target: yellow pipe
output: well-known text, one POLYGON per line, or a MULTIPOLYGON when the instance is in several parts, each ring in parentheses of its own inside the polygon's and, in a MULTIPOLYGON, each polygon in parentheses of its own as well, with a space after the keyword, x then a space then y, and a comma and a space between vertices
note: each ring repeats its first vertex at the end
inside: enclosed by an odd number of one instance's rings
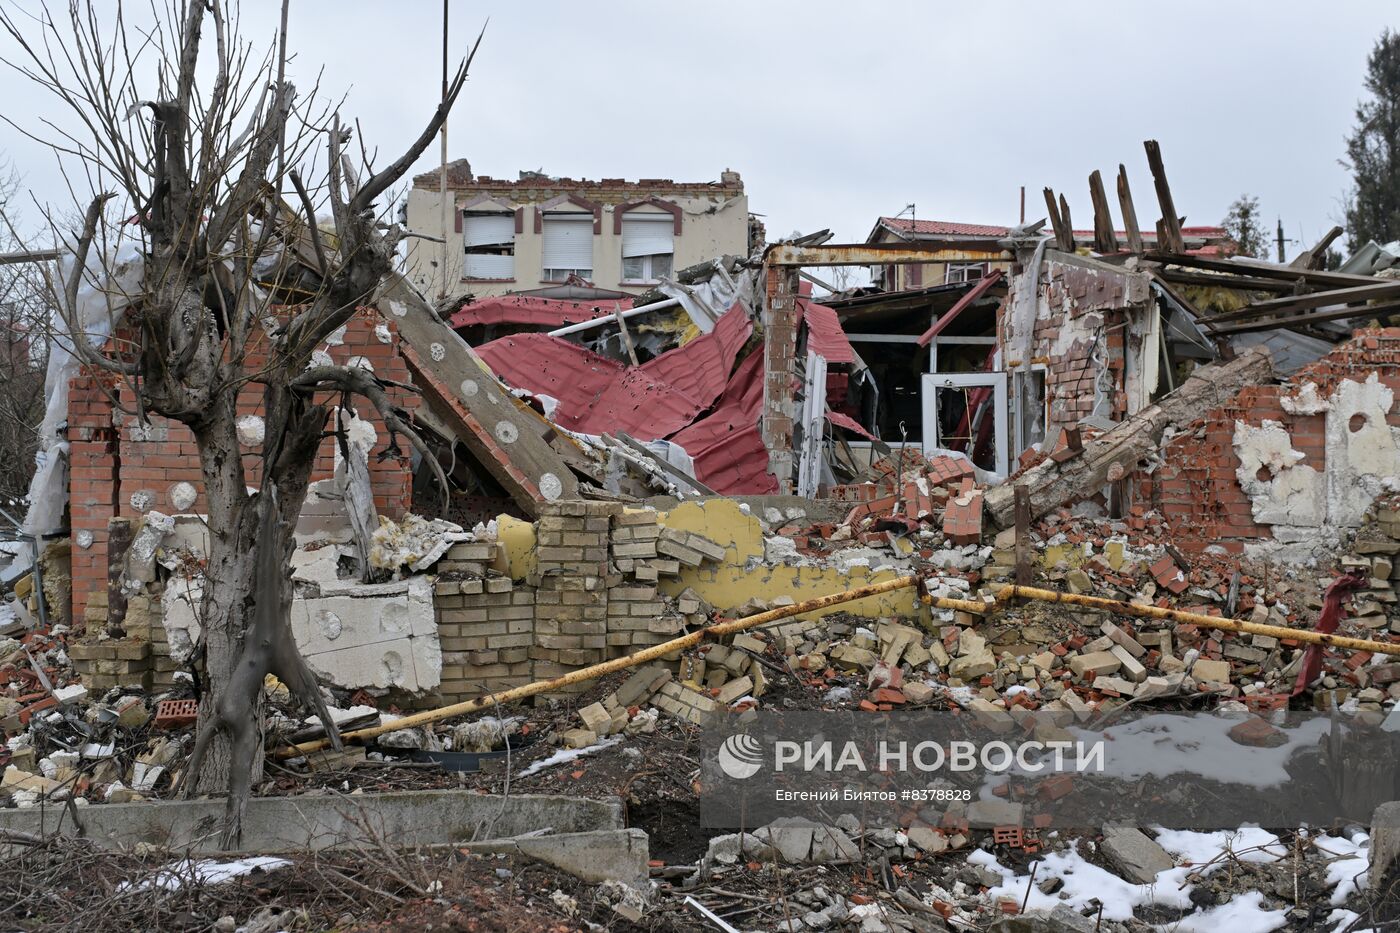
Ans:
POLYGON ((1009 584, 1001 586, 996 594, 997 603, 1001 603, 1013 598, 1020 598, 1077 605, 1143 618, 1168 619, 1218 629, 1243 633, 1264 635, 1306 643, 1353 650, 1360 650, 1400 657, 1400 645, 1317 632, 1249 622, 1181 610, 1141 605, 1099 597, 1009 584))
MULTIPOLYGON (((455 718, 598 678, 697 645, 706 639, 735 633, 814 610, 917 585, 920 577, 910 575, 838 593, 812 599, 749 616, 714 624, 630 655, 583 668, 551 680, 537 681, 504 691, 398 719, 392 722, 346 733, 340 737, 346 741, 361 741, 386 733, 455 718)), ((329 747, 329 739, 318 739, 278 751, 278 757, 291 757, 329 747)), ((987 608, 982 604, 964 600, 938 599, 931 603, 940 608, 982 612, 987 608)))

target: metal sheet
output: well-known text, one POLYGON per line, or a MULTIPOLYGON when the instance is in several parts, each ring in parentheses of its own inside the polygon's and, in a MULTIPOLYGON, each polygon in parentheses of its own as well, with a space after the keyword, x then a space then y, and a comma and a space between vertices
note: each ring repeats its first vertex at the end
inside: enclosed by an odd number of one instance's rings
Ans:
POLYGON ((611 315, 617 307, 626 310, 632 308, 632 300, 579 301, 515 295, 485 298, 465 305, 451 316, 450 323, 454 329, 475 325, 495 325, 504 324, 534 326, 555 328, 611 315))

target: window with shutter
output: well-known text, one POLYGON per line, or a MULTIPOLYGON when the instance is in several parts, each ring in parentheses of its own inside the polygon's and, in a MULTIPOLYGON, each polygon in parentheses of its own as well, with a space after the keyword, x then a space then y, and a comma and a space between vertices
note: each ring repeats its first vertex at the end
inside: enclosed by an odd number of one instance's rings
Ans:
POLYGON ((593 271, 593 237, 594 223, 592 215, 564 214, 545 214, 542 225, 542 264, 544 281, 565 281, 572 275, 591 280, 593 271))
POLYGON ((669 214, 658 214, 633 213, 622 217, 622 278, 625 283, 651 283, 671 274, 674 248, 674 218, 669 214))
POLYGON ((464 213, 463 218, 463 231, 465 254, 465 276, 470 279, 514 279, 514 250, 515 220, 512 213, 464 213))

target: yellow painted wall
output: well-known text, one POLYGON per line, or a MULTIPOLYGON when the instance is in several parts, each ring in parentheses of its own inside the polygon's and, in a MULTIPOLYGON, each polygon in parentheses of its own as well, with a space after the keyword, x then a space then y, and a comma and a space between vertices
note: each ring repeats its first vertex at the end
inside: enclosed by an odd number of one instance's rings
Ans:
MULTIPOLYGON (((887 569, 874 573, 859 567, 846 571, 825 567, 763 564, 763 531, 757 519, 743 513, 738 502, 726 498, 683 503, 671 511, 658 513, 660 525, 698 534, 726 547, 728 554, 724 563, 705 563, 696 569, 683 567, 678 577, 663 577, 658 586, 663 595, 675 596, 689 587, 723 614, 753 599, 770 601, 786 596, 797 602, 888 580, 899 575, 887 569)), ((795 618, 814 618, 839 611, 870 619, 895 616, 910 619, 928 620, 928 609, 916 605, 916 590, 909 588, 830 607, 795 618)), ((518 581, 524 580, 535 567, 535 532, 532 524, 505 515, 497 518, 498 540, 504 545, 505 559, 495 567, 518 581)))

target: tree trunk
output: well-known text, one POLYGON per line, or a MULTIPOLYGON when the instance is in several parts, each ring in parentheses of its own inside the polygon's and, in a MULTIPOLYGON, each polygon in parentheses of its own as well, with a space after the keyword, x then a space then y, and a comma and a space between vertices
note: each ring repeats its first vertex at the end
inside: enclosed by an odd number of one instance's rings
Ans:
MULTIPOLYGON (((197 432, 206 490, 209 537, 209 550, 200 615, 203 637, 202 677, 198 727, 201 731, 212 728, 217 715, 215 703, 207 701, 224 695, 237 668, 254 604, 255 545, 259 511, 242 486, 230 487, 225 469, 226 457, 238 457, 236 442, 231 452, 213 437, 197 432)), ((233 767, 232 738, 226 730, 214 733, 197 776, 196 793, 221 794, 227 792, 233 767)), ((263 750, 260 742, 252 762, 238 767, 251 767, 251 782, 255 784, 262 779, 263 750)))
POLYGON ((1110 473, 1131 474, 1139 462, 1155 451, 1167 426, 1187 422, 1222 404, 1245 386, 1259 384, 1272 378, 1273 372, 1269 351, 1261 347, 1250 348, 1233 361, 1200 368, 1172 393, 1085 445, 1083 453, 1060 464, 1048 458, 1005 484, 988 489, 984 495, 984 515, 998 528, 1007 528, 1015 523, 1015 488, 1028 489, 1032 521, 1079 497, 1091 495, 1115 478, 1110 473))

